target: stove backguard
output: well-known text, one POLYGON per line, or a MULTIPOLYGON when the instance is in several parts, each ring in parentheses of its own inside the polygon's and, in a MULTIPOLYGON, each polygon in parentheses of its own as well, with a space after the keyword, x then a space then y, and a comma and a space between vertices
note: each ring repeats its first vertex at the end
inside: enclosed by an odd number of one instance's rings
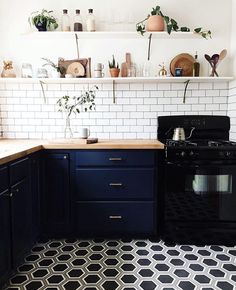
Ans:
POLYGON ((157 139, 164 142, 168 139, 172 139, 174 128, 180 127, 185 129, 186 136, 188 136, 192 128, 195 128, 191 137, 190 140, 206 139, 211 140, 229 140, 230 118, 226 116, 193 115, 192 115, 181 115, 177 116, 162 116, 158 117, 157 139))

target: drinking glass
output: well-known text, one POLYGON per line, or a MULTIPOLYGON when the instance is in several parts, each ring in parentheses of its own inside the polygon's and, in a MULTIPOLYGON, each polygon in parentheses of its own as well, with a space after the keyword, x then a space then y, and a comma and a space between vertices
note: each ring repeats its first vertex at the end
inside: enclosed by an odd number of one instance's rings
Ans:
POLYGON ((29 63, 23 63, 22 66, 21 70, 21 74, 22 78, 32 78, 33 76, 33 72, 32 65, 29 63))

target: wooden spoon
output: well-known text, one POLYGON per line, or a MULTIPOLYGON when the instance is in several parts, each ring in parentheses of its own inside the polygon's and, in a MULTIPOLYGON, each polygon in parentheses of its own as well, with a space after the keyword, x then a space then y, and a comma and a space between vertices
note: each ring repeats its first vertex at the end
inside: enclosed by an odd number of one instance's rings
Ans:
POLYGON ((219 57, 219 61, 221 61, 225 58, 227 54, 227 50, 225 49, 221 51, 219 57))

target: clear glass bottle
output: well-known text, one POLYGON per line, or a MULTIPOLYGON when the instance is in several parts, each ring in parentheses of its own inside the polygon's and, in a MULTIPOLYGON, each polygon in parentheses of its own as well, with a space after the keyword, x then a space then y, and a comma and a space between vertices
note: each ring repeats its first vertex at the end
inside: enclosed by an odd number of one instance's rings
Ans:
POLYGON ((67 9, 63 9, 62 24, 62 31, 66 31, 66 32, 71 30, 70 27, 70 19, 68 14, 68 10, 67 9))
POLYGON ((96 30, 95 27, 95 17, 93 13, 93 9, 89 9, 88 11, 88 15, 86 21, 87 31, 92 32, 96 30))
POLYGON ((198 61, 198 55, 196 51, 195 57, 195 61, 193 65, 193 77, 199 77, 200 73, 200 63, 198 61))
POLYGON ((74 18, 74 31, 83 31, 83 27, 82 20, 80 13, 80 11, 78 8, 76 11, 76 14, 74 18))

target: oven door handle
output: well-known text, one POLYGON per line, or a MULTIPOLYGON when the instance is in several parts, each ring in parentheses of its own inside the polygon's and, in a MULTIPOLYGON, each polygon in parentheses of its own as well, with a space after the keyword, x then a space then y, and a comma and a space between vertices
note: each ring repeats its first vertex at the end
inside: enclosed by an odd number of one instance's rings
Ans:
POLYGON ((166 162, 166 167, 171 166, 173 166, 179 168, 187 168, 191 169, 200 168, 210 169, 223 168, 228 168, 235 167, 236 169, 236 163, 220 164, 186 164, 174 162, 166 162))
POLYGON ((196 164, 193 165, 192 163, 191 165, 189 164, 176 163, 170 162, 166 162, 166 166, 173 165, 171 166, 182 167, 194 168, 198 168, 202 165, 196 164))

